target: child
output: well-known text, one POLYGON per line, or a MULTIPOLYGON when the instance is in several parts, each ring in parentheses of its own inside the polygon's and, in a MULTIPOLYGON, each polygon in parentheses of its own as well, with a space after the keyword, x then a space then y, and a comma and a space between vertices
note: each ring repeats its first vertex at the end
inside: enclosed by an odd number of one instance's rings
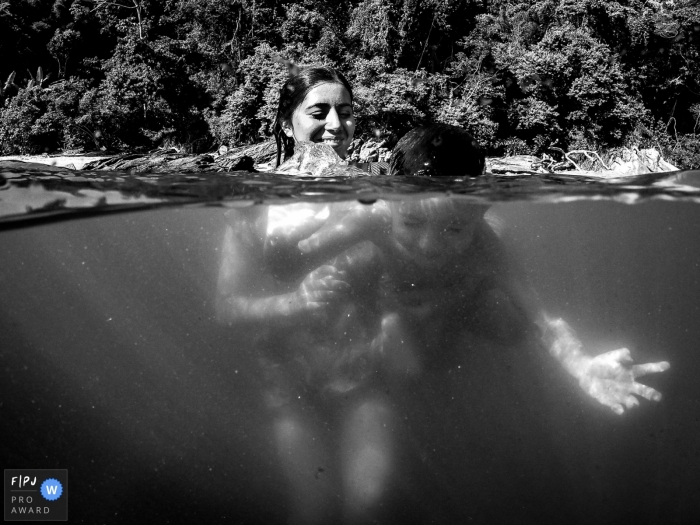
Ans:
MULTIPOLYGON (((637 405, 635 395, 657 401, 662 397, 658 391, 634 381, 636 377, 665 370, 670 366, 665 362, 631 366, 632 359, 627 349, 618 349, 592 358, 582 352, 582 345, 566 322, 549 316, 537 302, 537 295, 515 276, 516 264, 508 260, 498 239, 484 217, 487 207, 445 197, 403 202, 378 202, 372 206, 354 205, 326 221, 321 228, 297 245, 308 258, 312 254, 328 257, 363 240, 371 240, 384 255, 386 275, 393 275, 394 303, 401 297, 416 297, 422 288, 428 296, 443 283, 454 283, 448 302, 466 308, 473 298, 469 290, 489 289, 487 302, 496 305, 501 297, 507 297, 509 305, 527 325, 538 328, 540 338, 551 355, 575 378, 586 393, 619 414, 637 405)), ((391 173, 409 175, 419 168, 419 173, 432 176, 478 176, 483 168, 483 156, 470 135, 457 127, 439 124, 413 130, 401 139, 392 154, 391 173), (464 152, 470 153, 462 166, 453 159, 462 158, 464 152)), ((491 315, 491 325, 483 328, 492 331, 501 324, 499 315, 491 315)), ((387 312, 385 324, 397 326, 396 317, 387 312)), ((398 336, 385 333, 385 340, 395 340, 398 336)), ((429 309, 430 300, 422 302, 429 309)), ((495 331, 503 334, 502 326, 495 331)))

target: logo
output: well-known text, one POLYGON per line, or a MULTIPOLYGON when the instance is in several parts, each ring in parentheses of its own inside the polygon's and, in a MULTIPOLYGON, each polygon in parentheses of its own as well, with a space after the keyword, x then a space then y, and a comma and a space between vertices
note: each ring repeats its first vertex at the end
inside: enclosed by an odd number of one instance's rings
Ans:
POLYGON ((67 490, 68 474, 66 469, 4 469, 4 521, 67 521, 67 490))
POLYGON ((53 478, 49 478, 43 482, 41 486, 41 494, 46 500, 50 501, 54 501, 58 499, 62 494, 62 487, 61 483, 57 480, 53 478))

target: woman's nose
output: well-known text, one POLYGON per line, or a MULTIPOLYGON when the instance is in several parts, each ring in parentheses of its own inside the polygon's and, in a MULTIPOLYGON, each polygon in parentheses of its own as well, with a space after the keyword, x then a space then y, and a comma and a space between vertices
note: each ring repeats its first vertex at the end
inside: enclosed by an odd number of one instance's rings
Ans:
POLYGON ((341 123, 339 115, 335 109, 331 109, 327 115, 325 128, 328 130, 337 130, 341 128, 341 123))

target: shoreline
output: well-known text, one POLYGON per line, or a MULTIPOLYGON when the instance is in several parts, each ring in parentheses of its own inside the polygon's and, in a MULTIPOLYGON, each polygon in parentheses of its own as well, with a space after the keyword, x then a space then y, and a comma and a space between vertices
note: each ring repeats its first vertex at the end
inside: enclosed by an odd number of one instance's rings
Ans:
POLYGON ((7 161, 18 161, 39 164, 44 164, 50 166, 75 170, 82 170, 85 165, 92 162, 113 157, 114 155, 89 155, 78 154, 74 155, 66 154, 61 154, 53 155, 45 154, 43 155, 20 155, 0 156, 0 162, 7 161))
MULTIPOLYGON (((622 157, 614 159, 611 163, 611 169, 596 171, 590 170, 568 169, 559 172, 570 175, 579 175, 604 179, 626 177, 647 173, 678 171, 678 168, 665 161, 657 151, 653 149, 646 150, 627 150, 622 157)), ((88 163, 119 157, 121 154, 64 154, 18 155, 0 156, 0 162, 21 162, 33 164, 40 164, 56 168, 74 171, 81 171, 88 163)), ((517 175, 539 171, 535 166, 541 162, 540 158, 530 155, 518 155, 507 157, 486 157, 486 172, 494 174, 517 175)), ((261 145, 255 145, 235 149, 241 154, 247 154, 249 149, 259 149, 261 145)), ((269 163, 255 163, 255 168, 265 172, 270 170, 269 163)), ((210 154, 184 156, 194 160, 200 157, 209 157, 208 163, 214 162, 210 154)), ((144 154, 142 158, 146 159, 150 155, 144 154)), ((178 172, 176 168, 167 171, 178 172)), ((153 172, 160 172, 160 169, 154 169, 153 172)), ((116 169, 129 169, 121 167, 116 169)), ((207 171, 195 169, 194 171, 207 171)), ((97 168, 101 170, 106 168, 97 168)))

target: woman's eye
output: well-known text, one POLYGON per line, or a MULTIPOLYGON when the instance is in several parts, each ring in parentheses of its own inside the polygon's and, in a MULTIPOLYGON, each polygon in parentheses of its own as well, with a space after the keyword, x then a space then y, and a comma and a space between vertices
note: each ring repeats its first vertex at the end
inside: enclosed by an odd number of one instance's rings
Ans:
POLYGON ((453 234, 458 234, 462 232, 463 231, 462 228, 459 228, 453 227, 451 228, 447 228, 446 231, 453 234))

